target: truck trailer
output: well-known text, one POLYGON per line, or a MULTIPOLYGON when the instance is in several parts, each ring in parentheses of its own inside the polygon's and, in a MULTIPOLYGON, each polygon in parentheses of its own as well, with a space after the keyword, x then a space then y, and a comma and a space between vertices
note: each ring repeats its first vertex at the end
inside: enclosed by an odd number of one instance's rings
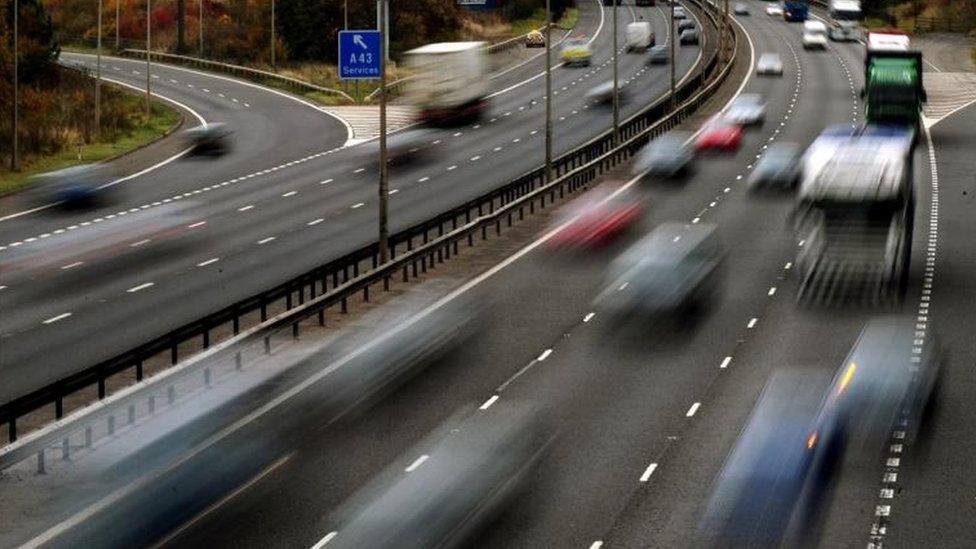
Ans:
POLYGON ((865 86, 863 94, 866 103, 865 108, 866 121, 870 124, 880 124, 901 125, 911 127, 917 132, 920 127, 922 106, 926 99, 923 81, 922 52, 909 50, 910 42, 908 36, 897 32, 868 32, 865 62, 865 86))
POLYGON ((407 99, 418 108, 420 121, 438 125, 463 122, 479 118, 488 107, 489 79, 486 46, 485 42, 452 42, 431 44, 405 52, 405 63, 416 75, 408 82, 407 99))

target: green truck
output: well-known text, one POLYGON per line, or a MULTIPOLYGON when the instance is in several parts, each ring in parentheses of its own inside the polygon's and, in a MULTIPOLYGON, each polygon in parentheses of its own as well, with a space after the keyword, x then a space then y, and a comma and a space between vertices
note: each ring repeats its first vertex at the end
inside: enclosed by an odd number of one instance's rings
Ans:
POLYGON ((867 124, 874 124, 909 126, 920 130, 922 106, 926 101, 926 95, 923 84, 922 52, 909 50, 909 38, 906 34, 890 32, 869 32, 868 37, 865 64, 865 80, 866 84, 863 94, 866 101, 865 114, 867 124))

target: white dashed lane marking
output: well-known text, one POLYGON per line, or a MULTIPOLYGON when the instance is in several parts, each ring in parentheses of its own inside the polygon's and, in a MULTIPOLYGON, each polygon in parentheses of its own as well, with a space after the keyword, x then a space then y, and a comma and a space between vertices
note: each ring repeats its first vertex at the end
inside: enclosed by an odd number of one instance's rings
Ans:
POLYGON ((151 287, 155 285, 154 282, 148 282, 130 288, 125 292, 130 293, 134 293, 151 287))
POLYGON ((66 312, 53 317, 47 319, 42 322, 45 325, 54 323, 72 316, 72 312, 66 312))

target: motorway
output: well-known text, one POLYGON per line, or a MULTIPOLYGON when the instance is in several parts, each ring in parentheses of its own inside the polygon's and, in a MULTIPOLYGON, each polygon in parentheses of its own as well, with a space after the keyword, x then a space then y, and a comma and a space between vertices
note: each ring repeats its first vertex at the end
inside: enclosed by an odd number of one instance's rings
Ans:
MULTIPOLYGON (((501 407, 530 400, 554 409, 559 436, 524 489, 479 539, 478 546, 561 547, 684 547, 698 522, 714 479, 772 370, 792 365, 831 373, 840 365, 867 319, 881 313, 906 313, 918 317, 916 337, 930 344, 936 335, 950 358, 936 410, 913 445, 894 441, 884 454, 852 452, 824 501, 827 505, 813 547, 969 547, 975 485, 964 460, 973 452, 970 366, 976 353, 969 330, 976 263, 970 235, 976 234, 976 183, 971 148, 976 105, 961 110, 931 128, 931 139, 921 139, 914 162, 918 197, 912 283, 903 304, 882 309, 800 306, 793 299, 796 281, 791 275, 797 244, 787 223, 793 200, 786 195, 747 193, 743 181, 763 148, 773 142, 809 143, 825 125, 859 122, 862 46, 833 43, 827 52, 804 52, 797 27, 762 15, 760 2, 751 1, 753 16, 738 18, 756 52, 778 51, 785 60, 782 78, 749 78, 742 91, 762 94, 768 102, 765 126, 749 131, 738 154, 701 158, 695 176, 682 186, 622 178, 605 182, 611 188, 632 186, 648 199, 649 209, 639 228, 623 242, 590 258, 556 257, 532 245, 476 280, 479 295, 495 296, 478 337, 436 363, 360 417, 337 425, 313 411, 317 399, 329 389, 328 379, 206 450, 199 458, 204 463, 229 463, 261 453, 258 474, 216 505, 192 504, 144 530, 156 536, 178 528, 164 546, 311 547, 342 527, 333 512, 361 486, 391 466, 408 471, 424 466, 425 436, 458 412, 488 422, 501 407), (690 330, 624 333, 593 305, 608 261, 632 239, 664 221, 716 224, 727 251, 721 294, 690 330)), ((176 484, 173 491, 192 494, 192 488, 176 484)))
MULTIPOLYGON (((116 354, 375 240, 377 164, 361 146, 335 150, 344 137, 334 120, 289 99, 217 77, 160 67, 157 89, 196 109, 209 121, 232 120, 239 152, 218 161, 188 160, 173 163, 126 185, 119 208, 64 217, 35 214, 0 222, 0 249, 41 244, 43 239, 116 222, 124 211, 143 216, 157 206, 180 200, 191 202, 196 238, 168 248, 149 242, 121 258, 90 264, 72 262, 22 280, 5 278, 1 295, 4 314, 0 320, 0 369, 8 381, 0 389, 0 403, 116 354)), ((428 154, 391 172, 391 227, 393 231, 437 214, 500 185, 543 163, 544 127, 542 59, 538 58, 496 79, 492 110, 479 124, 429 133, 428 154)), ((586 69, 560 68, 554 72, 554 150, 559 153, 588 140, 610 126, 610 110, 586 101, 585 92, 610 78, 610 12, 595 2, 584 2, 577 30, 593 39, 593 66, 586 69)), ((621 107, 624 117, 667 91, 667 66, 648 67, 640 55, 620 55, 620 78, 631 99, 621 107)), ((620 8, 620 27, 639 16, 651 21, 658 36, 667 36, 666 20, 661 8, 620 8)), ((137 61, 108 60, 109 73, 138 86, 144 84, 144 66, 137 61)), ((679 78, 696 64, 700 50, 688 45, 678 50, 677 65, 679 78)))

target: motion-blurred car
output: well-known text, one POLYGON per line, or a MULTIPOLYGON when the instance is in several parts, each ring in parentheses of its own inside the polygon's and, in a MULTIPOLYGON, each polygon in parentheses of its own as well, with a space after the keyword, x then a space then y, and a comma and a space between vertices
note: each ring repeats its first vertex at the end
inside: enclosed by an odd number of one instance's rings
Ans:
POLYGON ((686 19, 687 15, 683 7, 681 6, 674 6, 674 14, 673 16, 675 20, 686 19))
POLYGON ((788 143, 778 143, 770 146, 757 162, 747 181, 748 186, 750 190, 757 190, 764 187, 774 187, 793 189, 799 184, 801 173, 801 165, 800 160, 802 152, 797 145, 788 143))
POLYGON ((783 7, 777 2, 773 2, 766 5, 765 11, 767 15, 772 16, 783 17, 783 7))
POLYGON ((655 44, 656 39, 650 23, 645 21, 638 21, 627 24, 626 28, 626 48, 628 52, 635 51, 643 52, 655 44))
POLYGON ((545 37, 543 33, 538 30, 533 30, 526 34, 525 43, 526 47, 530 48, 539 47, 545 47, 545 37))
POLYGON ((652 141, 636 155, 632 171, 634 175, 643 174, 660 177, 687 176, 690 171, 695 152, 686 142, 686 137, 682 134, 666 134, 652 141))
MULTIPOLYGON (((387 156, 389 164, 406 164, 412 162, 424 160, 429 152, 435 139, 436 131, 425 127, 415 127, 388 134, 387 139, 387 156)), ((379 139, 372 139, 356 147, 364 161, 377 161, 379 157, 379 139)))
POLYGON ((696 535, 695 547, 795 547, 798 541, 809 542, 808 517, 821 506, 825 487, 844 451, 844 437, 837 418, 823 404, 829 375, 815 370, 795 368, 775 371, 767 383, 744 428, 713 483, 710 498, 696 535))
POLYGON ((683 20, 678 23, 677 30, 679 34, 683 31, 689 29, 695 29, 696 27, 695 22, 690 20, 683 20))
POLYGON ((756 71, 757 75, 774 75, 781 76, 783 73, 783 63, 778 53, 763 53, 757 62, 756 67, 756 71))
POLYGON ((699 31, 694 28, 690 28, 692 29, 687 29, 679 33, 679 41, 681 45, 695 45, 699 44, 699 31))
POLYGON ((703 127, 695 141, 695 147, 698 152, 712 151, 735 152, 740 148, 743 135, 743 130, 741 126, 730 121, 725 120, 719 116, 709 121, 703 127))
POLYGON ((561 51, 561 60, 568 66, 589 66, 591 61, 591 50, 589 44, 585 38, 577 37, 565 41, 561 51))
POLYGON ((606 310, 620 321, 630 318, 653 319, 677 315, 679 320, 693 318, 714 301, 718 286, 718 274, 723 254, 715 226, 706 224, 663 223, 622 253, 611 265, 605 278, 605 290, 595 299, 595 306, 606 310))
POLYGON ((656 45, 650 48, 649 53, 649 62, 652 64, 667 64, 670 59, 670 54, 668 46, 662 44, 660 45, 656 45))
POLYGON ((804 49, 827 49, 828 44, 827 27, 823 22, 809 20, 804 23, 802 38, 802 44, 804 49))
MULTIPOLYGON (((586 94, 586 100, 592 102, 607 104, 612 103, 614 86, 612 81, 608 81, 597 85, 590 89, 586 94)), ((618 86, 617 89, 618 102, 623 103, 626 98, 626 93, 624 87, 618 86)))
POLYGON ((762 125, 765 120, 765 114, 766 108, 761 95, 750 93, 741 95, 732 102, 724 116, 725 119, 734 123, 745 126, 762 125))
POLYGON ((548 241, 547 246, 553 250, 586 249, 602 247, 610 243, 633 226, 640 218, 644 211, 644 202, 634 192, 623 192, 615 196, 598 189, 570 203, 556 216, 555 225, 564 227, 548 241))
POLYGON ((421 445, 425 460, 406 466, 392 467, 356 494, 338 514, 341 523, 334 538, 329 541, 328 548, 415 549, 460 547, 467 543, 504 507, 530 477, 534 469, 556 436, 547 419, 530 405, 515 401, 461 421, 449 422, 441 428, 441 439, 421 445))
POLYGON ((740 2, 735 2, 733 9, 735 15, 745 16, 750 14, 750 10, 748 6, 744 3, 740 2))
POLYGON ((93 208, 108 203, 112 197, 112 193, 108 186, 110 182, 109 170, 107 166, 96 164, 86 164, 41 174, 31 177, 34 186, 29 192, 28 198, 39 205, 57 203, 62 209, 84 209, 93 208))
POLYGON ((229 152, 231 147, 230 140, 230 136, 232 133, 224 123, 205 123, 187 130, 182 134, 188 145, 193 148, 193 154, 218 156, 229 152))

